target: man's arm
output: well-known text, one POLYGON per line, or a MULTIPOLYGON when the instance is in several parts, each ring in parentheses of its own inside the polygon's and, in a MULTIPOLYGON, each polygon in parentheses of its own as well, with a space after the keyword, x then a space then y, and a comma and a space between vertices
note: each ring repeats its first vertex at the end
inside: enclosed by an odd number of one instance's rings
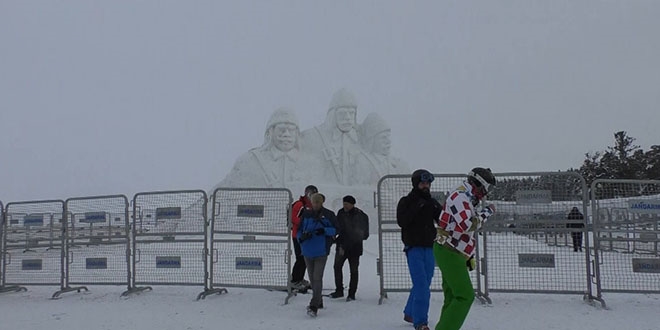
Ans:
POLYGON ((407 228, 412 224, 414 216, 415 216, 418 210, 410 206, 409 200, 406 196, 400 199, 400 200, 397 206, 397 224, 402 228, 407 228))

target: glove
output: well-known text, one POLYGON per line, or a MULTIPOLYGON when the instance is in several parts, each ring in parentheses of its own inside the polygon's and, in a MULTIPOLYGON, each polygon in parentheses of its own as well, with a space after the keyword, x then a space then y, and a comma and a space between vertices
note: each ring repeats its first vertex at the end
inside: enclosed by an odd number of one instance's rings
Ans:
POLYGON ((479 227, 481 221, 479 217, 477 216, 473 216, 471 219, 472 224, 468 230, 469 231, 476 231, 479 227))
POLYGON ((474 271, 472 270, 476 269, 476 261, 474 257, 470 257, 466 262, 466 265, 469 271, 474 271))
POLYGON ((437 230, 437 237, 441 237, 446 238, 450 236, 450 234, 445 230, 439 227, 435 230, 437 230))
POLYGON ((303 232, 300 237, 299 241, 302 242, 311 238, 312 237, 312 233, 310 232, 303 232))
POLYGON ((314 233, 314 234, 318 235, 322 235, 325 234, 325 228, 319 228, 315 230, 314 233))

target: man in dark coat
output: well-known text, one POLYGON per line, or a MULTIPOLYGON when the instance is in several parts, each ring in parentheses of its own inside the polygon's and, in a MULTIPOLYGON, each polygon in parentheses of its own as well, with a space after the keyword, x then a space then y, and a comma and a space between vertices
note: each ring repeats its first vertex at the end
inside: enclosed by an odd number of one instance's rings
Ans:
POLYGON ((430 288, 435 266, 433 251, 433 246, 437 231, 435 225, 438 221, 442 208, 438 201, 431 196, 430 191, 431 183, 434 179, 433 175, 426 170, 420 169, 413 172, 411 179, 413 188, 409 194, 401 198, 397 206, 397 222, 401 230, 401 234, 412 284, 410 294, 404 310, 404 320, 412 323, 416 330, 428 330, 428 315, 430 299, 430 288))
POLYGON ((343 265, 347 259, 349 263, 350 275, 350 280, 348 294, 346 301, 351 301, 355 300, 355 294, 357 290, 359 273, 358 275, 359 259, 363 252, 363 241, 367 239, 369 235, 368 216, 361 210, 355 207, 356 199, 352 196, 348 195, 343 198, 343 208, 337 212, 337 222, 338 236, 336 240, 337 245, 334 264, 334 271, 336 291, 330 294, 330 298, 339 298, 344 296, 343 277, 343 265))
POLYGON ((569 213, 567 217, 568 220, 574 220, 567 223, 567 228, 573 228, 571 234, 574 252, 582 251, 582 245, 584 222, 584 217, 577 207, 573 207, 569 213))

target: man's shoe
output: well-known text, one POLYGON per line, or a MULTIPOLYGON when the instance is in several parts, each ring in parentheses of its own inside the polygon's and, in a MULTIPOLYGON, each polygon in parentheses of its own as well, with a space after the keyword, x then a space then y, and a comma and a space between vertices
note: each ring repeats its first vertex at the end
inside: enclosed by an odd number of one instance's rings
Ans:
POLYGON ((417 330, 430 330, 430 329, 427 324, 423 324, 418 326, 414 329, 417 330))
POLYGON ((307 306, 307 314, 312 317, 316 317, 318 312, 318 308, 310 305, 311 306, 307 306))
POLYGON ((328 296, 331 298, 336 299, 334 298, 339 298, 344 297, 344 295, 343 291, 336 291, 332 293, 328 296))
POLYGON ((354 295, 349 295, 348 297, 347 295, 346 301, 348 302, 356 300, 354 295))
POLYGON ((413 320, 412 316, 405 314, 404 313, 404 318, 403 318, 405 322, 412 323, 413 323, 413 320))

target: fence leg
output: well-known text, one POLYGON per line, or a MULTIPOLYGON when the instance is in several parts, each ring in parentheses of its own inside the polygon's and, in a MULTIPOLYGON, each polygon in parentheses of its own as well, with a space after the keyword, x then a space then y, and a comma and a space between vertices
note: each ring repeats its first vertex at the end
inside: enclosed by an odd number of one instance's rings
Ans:
POLYGON ((138 294, 144 291, 152 291, 152 287, 148 286, 144 286, 146 287, 134 287, 129 289, 121 294, 122 297, 128 296, 132 294, 138 294))
POLYGON ((53 294, 52 299, 57 299, 59 298, 61 294, 75 291, 79 293, 82 291, 80 290, 89 291, 87 287, 86 286, 74 287, 67 287, 69 286, 66 287, 61 289, 53 294))
POLYGON ((20 286, 15 286, 11 285, 13 286, 4 286, 0 287, 0 293, 15 292, 23 292, 27 291, 27 288, 20 286))

